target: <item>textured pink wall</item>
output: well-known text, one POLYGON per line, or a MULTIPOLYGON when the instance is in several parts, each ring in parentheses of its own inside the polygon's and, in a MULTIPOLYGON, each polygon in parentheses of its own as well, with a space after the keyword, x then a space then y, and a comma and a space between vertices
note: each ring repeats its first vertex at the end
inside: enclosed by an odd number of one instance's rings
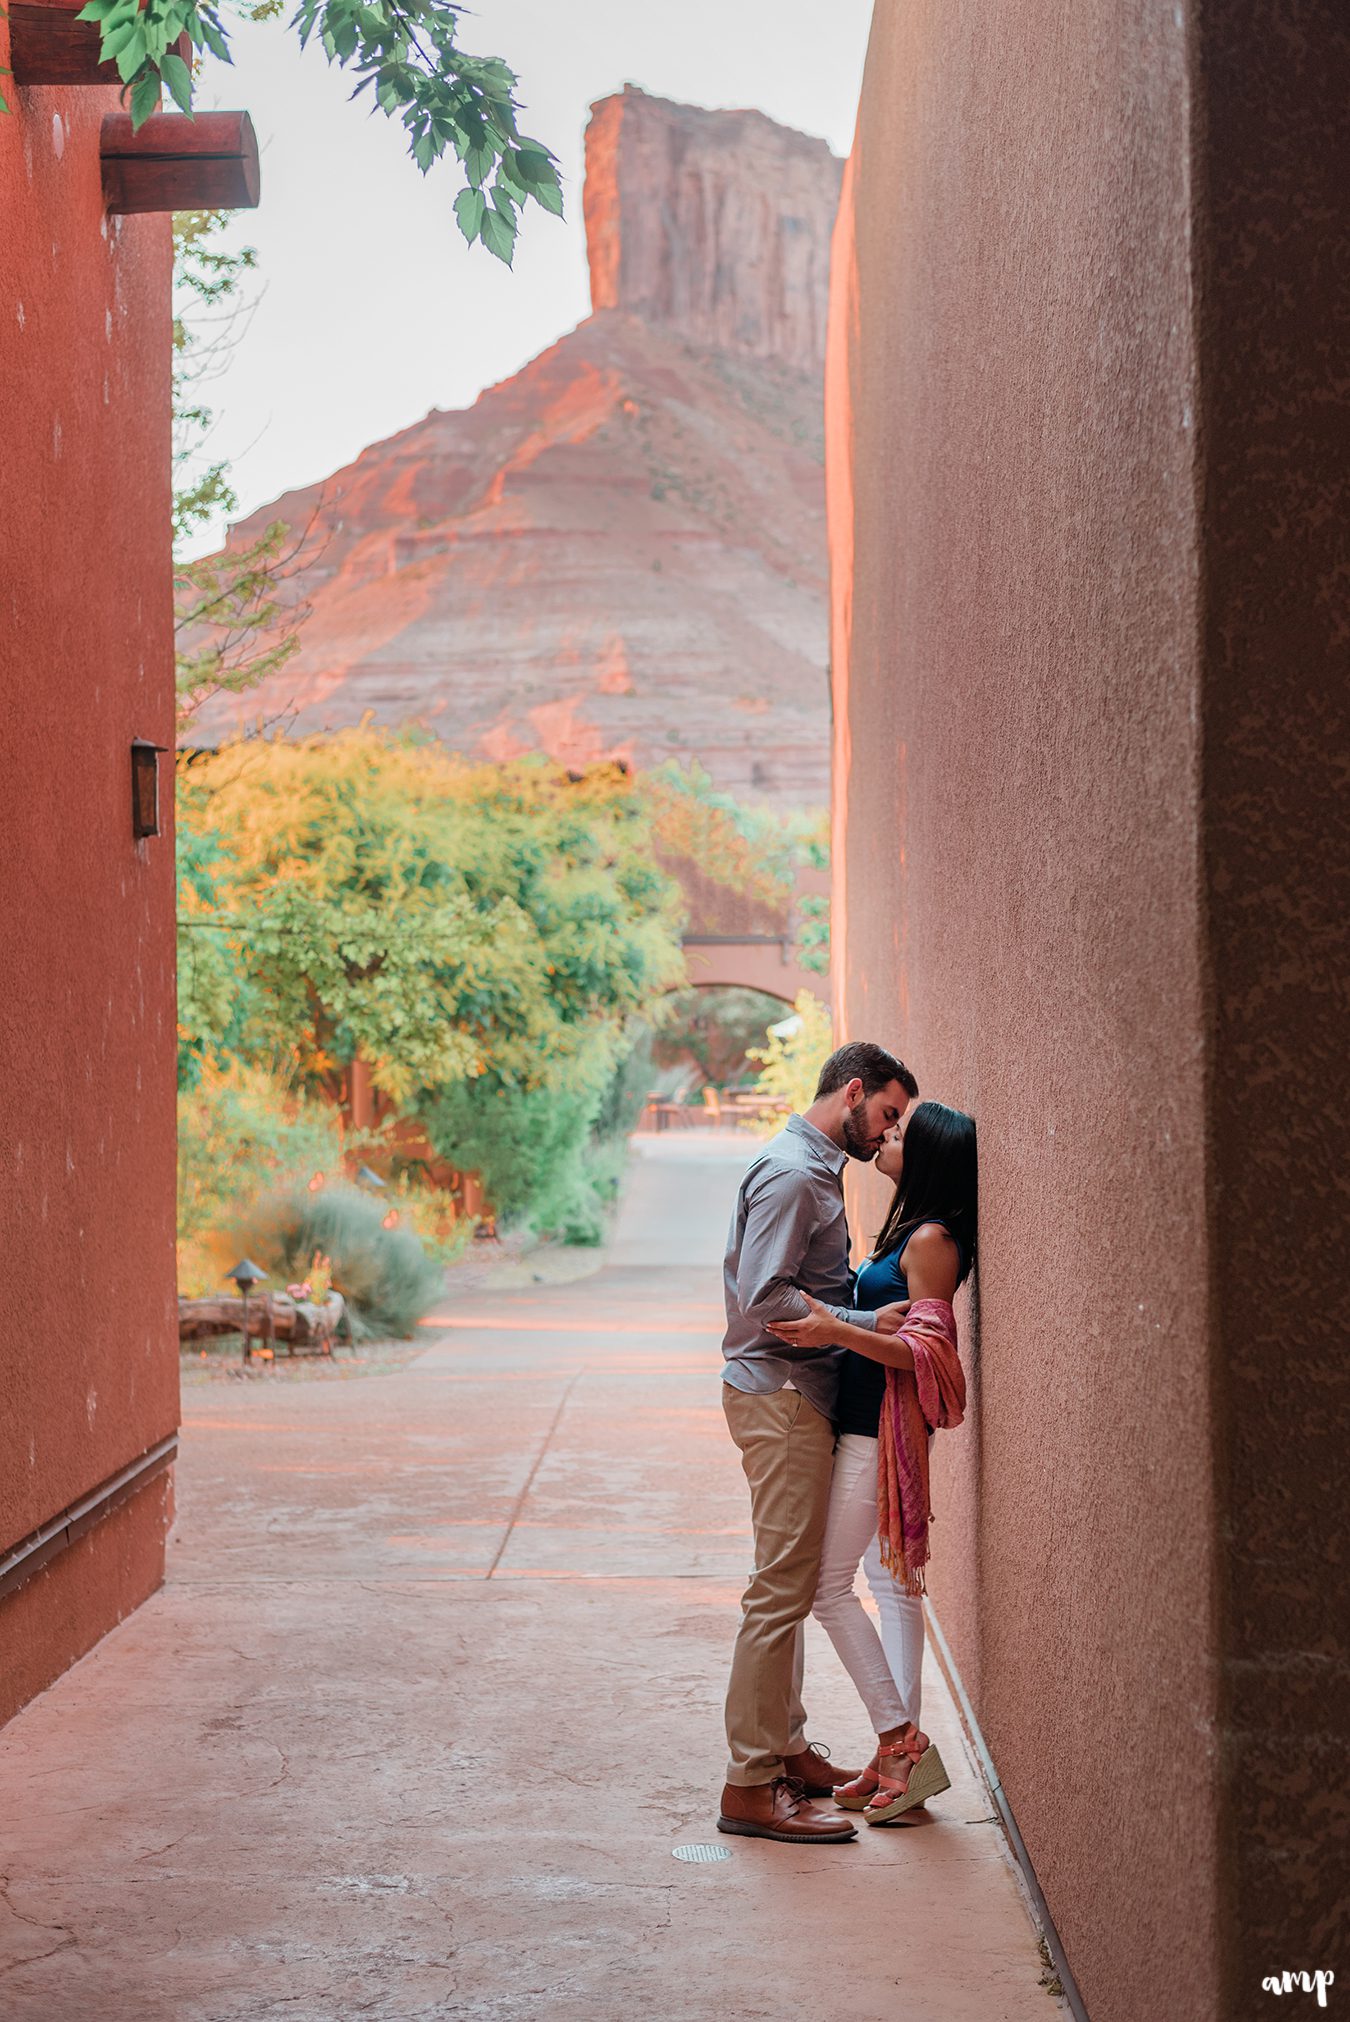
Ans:
MULTIPOLYGON (((173 1431, 178 1415, 174 1272, 174 901, 171 770, 161 795, 165 834, 136 844, 130 826, 130 743, 137 736, 173 745, 171 582, 169 574, 170 244, 167 217, 104 217, 97 134, 115 90, 10 90, 12 111, 0 118, 0 743, 3 753, 0 1050, 4 1082, 0 1240, 8 1287, 0 1355, 0 1549, 14 1543, 173 1431)), ((3 1603, 6 1635, 23 1643, 28 1675, 45 1678, 118 1616, 147 1577, 145 1541, 83 1548, 84 1562, 119 1553, 123 1571, 106 1582, 56 1572, 3 1603), (44 1609, 43 1592, 76 1594, 75 1611, 44 1609)), ((112 1519, 124 1541, 139 1522, 153 1532, 155 1568, 162 1562, 164 1492, 143 1492, 112 1519)))
POLYGON ((1206 209, 1196 265, 1204 530, 1202 661, 1204 860, 1212 994, 1210 1126, 1214 1384, 1223 1433, 1215 1464, 1222 1497, 1221 1663, 1224 1761, 1225 2017, 1269 2014, 1259 1978, 1286 1965, 1332 1966, 1350 1990, 1350 1566, 1345 1549, 1346 1457, 1350 1452, 1350 1282, 1345 1150, 1350 1128, 1350 529, 1345 488, 1350 462, 1350 228, 1350 16, 1341 0, 1306 0, 1276 9, 1247 0, 1208 0, 1198 11, 1196 186, 1206 209))
MULTIPOLYGON (((1264 1973, 1334 1964, 1345 1767, 1344 1567, 1334 1562, 1346 1434, 1336 1161, 1343 1159, 1345 886, 1344 429, 1334 418, 1344 316, 1346 27, 1323 2, 1267 7, 916 3, 878 9, 835 243, 827 410, 836 728, 835 975, 844 1030, 899 1044, 928 1093, 975 1111, 981 1132, 982 1214, 978 1312, 965 1312, 973 1404, 967 1426, 938 1444, 933 1596, 1094 2022, 1162 2016, 1209 2022, 1265 2013, 1264 1973), (1314 1294, 1312 1318, 1271 1293, 1314 1294)), ((876 1188, 856 1202, 862 1235, 880 1218, 876 1188)))
POLYGON ((1210 1481, 1197 728, 1194 365, 1190 334, 1185 34, 1170 8, 932 3, 876 10, 849 190, 839 229, 829 385, 839 830, 836 958, 848 1033, 897 1042, 928 1093, 975 1112, 980 1130, 982 1213, 978 1325, 967 1334, 974 1401, 966 1427, 939 1442, 932 1592, 1094 2022, 1210 2015, 1216 1952, 1213 1507, 1210 1481), (1160 1740, 1165 1773, 1144 1794, 1133 1765, 1160 1740))

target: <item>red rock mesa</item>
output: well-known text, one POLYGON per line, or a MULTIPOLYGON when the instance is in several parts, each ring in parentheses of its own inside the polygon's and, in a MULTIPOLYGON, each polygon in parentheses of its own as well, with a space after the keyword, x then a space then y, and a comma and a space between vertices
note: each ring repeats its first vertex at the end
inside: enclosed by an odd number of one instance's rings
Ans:
POLYGON ((266 686, 201 711, 196 734, 212 738, 281 714, 304 733, 355 722, 419 720, 468 756, 499 757, 540 749, 570 764, 614 755, 643 766, 697 757, 722 787, 753 799, 823 805, 828 793, 829 734, 822 405, 828 250, 842 167, 824 143, 785 129, 758 112, 710 112, 654 99, 631 87, 595 105, 587 135, 584 203, 594 312, 579 327, 464 412, 434 412, 318 485, 288 494, 232 530, 232 544, 279 517, 313 532, 299 586, 311 607, 299 654, 266 686))

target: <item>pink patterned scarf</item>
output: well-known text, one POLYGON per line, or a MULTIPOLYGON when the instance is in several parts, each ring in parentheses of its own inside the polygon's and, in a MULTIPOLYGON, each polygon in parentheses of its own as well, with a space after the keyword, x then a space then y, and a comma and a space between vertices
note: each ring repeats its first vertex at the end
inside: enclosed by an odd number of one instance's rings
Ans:
POLYGON ((924 1299, 914 1301, 897 1336, 914 1354, 914 1370, 888 1368, 878 1441, 878 1522, 882 1560, 908 1595, 926 1593, 923 1569, 929 1558, 928 1531, 932 1515, 929 1503, 928 1430, 958 1426, 963 1420, 966 1395, 953 1308, 946 1300, 924 1299))

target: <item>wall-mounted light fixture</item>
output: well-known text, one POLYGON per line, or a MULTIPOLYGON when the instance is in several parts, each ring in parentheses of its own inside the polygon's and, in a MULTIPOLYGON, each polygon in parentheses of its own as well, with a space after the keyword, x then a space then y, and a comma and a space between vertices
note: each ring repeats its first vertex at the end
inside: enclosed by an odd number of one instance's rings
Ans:
POLYGON ((133 739, 131 747, 132 777, 132 812, 133 834, 137 840, 159 834, 159 755, 166 749, 144 739, 133 739))

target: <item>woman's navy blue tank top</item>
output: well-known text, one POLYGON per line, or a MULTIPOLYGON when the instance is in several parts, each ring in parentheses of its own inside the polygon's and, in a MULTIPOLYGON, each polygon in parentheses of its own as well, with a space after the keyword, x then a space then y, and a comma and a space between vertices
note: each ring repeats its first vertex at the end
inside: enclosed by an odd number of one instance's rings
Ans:
MULTIPOLYGON (((885 1366, 850 1349, 846 1351, 842 1360, 835 1418, 838 1432, 877 1438, 885 1387, 885 1366)), ((902 1260, 909 1239, 901 1249, 881 1258, 869 1258, 858 1270, 854 1285, 854 1306, 872 1312, 887 1304, 910 1298, 902 1260)), ((964 1252, 959 1239, 946 1223, 940 1223, 957 1243, 964 1268, 964 1252)))

